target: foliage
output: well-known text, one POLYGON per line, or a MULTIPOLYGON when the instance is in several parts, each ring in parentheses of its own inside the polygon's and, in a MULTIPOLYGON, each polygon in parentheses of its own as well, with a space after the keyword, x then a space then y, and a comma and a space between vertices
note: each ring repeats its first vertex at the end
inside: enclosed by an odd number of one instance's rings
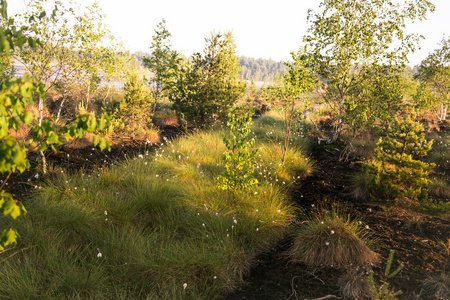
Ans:
POLYGON ((368 278, 371 286, 373 290, 374 294, 376 300, 394 299, 398 296, 402 294, 402 291, 398 291, 396 292, 389 290, 389 284, 387 280, 395 276, 404 268, 404 264, 400 264, 394 272, 390 273, 391 265, 392 267, 393 258, 395 251, 391 249, 384 272, 381 286, 377 288, 377 286, 375 283, 373 270, 369 270, 369 274, 368 278))
POLYGON ((416 107, 420 109, 433 109, 437 118, 441 121, 446 119, 448 108, 450 101, 449 93, 450 87, 450 38, 446 39, 444 38, 441 42, 441 48, 437 49, 432 53, 429 54, 427 58, 422 61, 419 67, 418 72, 415 77, 420 80, 420 86, 415 97, 416 103, 416 107))
POLYGON ((136 70, 133 72, 129 73, 128 78, 124 85, 124 101, 121 102, 119 110, 115 114, 115 119, 116 127, 121 129, 126 135, 130 135, 134 138, 137 132, 141 132, 146 130, 151 122, 150 93, 149 89, 146 85, 146 80, 139 75, 136 70))
POLYGON ((431 149, 433 141, 426 141, 424 133, 418 134, 422 129, 421 124, 408 118, 404 120, 396 119, 392 126, 387 129, 386 136, 378 141, 373 162, 363 165, 370 175, 367 183, 369 191, 371 197, 381 199, 391 200, 406 197, 415 198, 419 197, 426 198, 427 194, 426 187, 429 183, 427 170, 433 165, 421 161, 419 158, 426 156, 431 149))
POLYGON ((286 155, 291 139, 291 134, 295 129, 295 125, 294 121, 295 117, 299 116, 309 107, 309 103, 305 98, 305 94, 310 91, 314 83, 311 70, 307 68, 308 61, 304 54, 303 49, 302 49, 297 53, 292 52, 293 63, 285 63, 288 70, 284 76, 282 85, 275 86, 270 86, 264 89, 264 93, 267 100, 271 102, 271 107, 279 112, 283 117, 285 133, 284 131, 283 152, 280 163, 285 164, 286 155))
MULTIPOLYGON (((105 127, 109 119, 104 114, 98 121, 94 115, 86 114, 77 116, 73 122, 60 129, 54 122, 46 120, 35 125, 33 121, 37 118, 26 108, 34 103, 34 94, 38 94, 40 98, 45 97, 44 85, 34 77, 25 75, 21 78, 1 81, 0 105, 0 173, 8 173, 7 180, 12 172, 23 172, 30 167, 26 154, 31 150, 24 143, 9 135, 10 130, 18 130, 21 125, 28 126, 32 133, 32 141, 37 143, 37 151, 42 152, 50 147, 56 152, 55 145, 61 145, 64 139, 69 139, 75 137, 80 137, 87 132, 102 131, 105 127)), ((34 23, 27 27, 16 28, 13 20, 8 18, 6 11, 6 1, 2 1, 0 6, 2 14, 2 25, 0 29, 2 43, 1 55, 8 55, 27 44, 30 49, 34 48, 38 43, 36 39, 30 37, 26 38, 26 32, 34 27, 34 23)), ((20 215, 21 211, 26 212, 22 204, 12 198, 11 194, 3 191, 6 180, 0 188, 1 195, 0 204, 5 216, 16 218, 20 215)), ((3 231, 0 248, 16 242, 17 233, 13 230, 3 231)), ((97 135, 94 139, 94 144, 99 145, 101 149, 109 147, 108 143, 97 135)), ((38 23, 46 14, 41 14, 36 18, 38 23)))
POLYGON ((403 1, 399 3, 386 0, 345 0, 341 1, 322 1, 320 5, 322 9, 321 13, 309 12, 308 19, 312 23, 304 40, 313 59, 312 65, 321 81, 325 83, 325 99, 334 109, 335 125, 332 140, 335 141, 341 129, 341 124, 345 115, 345 103, 351 104, 358 100, 350 94, 351 88, 360 86, 362 79, 367 78, 369 70, 380 67, 389 68, 389 75, 402 68, 407 60, 407 54, 415 50, 419 36, 405 33, 405 27, 408 20, 424 19, 427 12, 434 10, 434 5, 426 0, 403 1), (398 43, 399 47, 393 47, 394 40, 398 43))
MULTIPOLYGON (((60 111, 67 100, 77 101, 87 112, 92 99, 101 81, 110 86, 110 82, 118 79, 127 58, 125 53, 119 53, 119 47, 113 43, 113 37, 105 26, 103 16, 97 2, 90 6, 85 7, 72 3, 64 3, 56 0, 54 8, 49 15, 44 17, 36 24, 34 34, 42 43, 36 48, 26 48, 16 53, 15 57, 22 65, 26 71, 35 76, 43 83, 46 92, 55 90, 60 96, 60 111)), ((45 10, 49 0, 33 0, 27 3, 27 11, 18 16, 22 23, 26 22, 31 16, 45 10)), ((41 108, 46 103, 40 103, 41 108)))
MULTIPOLYGON (((21 123, 28 124, 33 120, 33 115, 29 112, 25 111, 26 106, 33 101, 33 92, 37 91, 42 94, 43 93, 42 86, 37 82, 28 76, 14 80, 2 77, 0 95, 0 173, 7 173, 9 174, 0 187, 0 208, 3 212, 4 216, 9 216, 15 219, 27 211, 22 204, 14 199, 12 195, 3 191, 6 181, 11 173, 17 170, 21 172, 29 168, 29 163, 26 158, 27 150, 23 144, 19 144, 14 137, 9 136, 9 130, 13 128, 17 130, 21 123)), ((18 48, 23 48, 26 44, 30 47, 36 46, 36 40, 25 36, 24 31, 29 28, 23 27, 19 29, 15 26, 14 20, 8 18, 7 11, 7 1, 0 0, 0 53, 2 57, 8 57, 18 48)), ((17 243, 18 232, 13 229, 3 231, 0 237, 0 252, 5 247, 12 244, 17 243)))
POLYGON ((348 127, 353 138, 366 128, 374 128, 378 122, 385 124, 392 120, 398 114, 402 113, 402 105, 403 95, 401 74, 392 71, 392 69, 385 66, 372 65, 372 67, 359 75, 360 84, 351 86, 348 91, 348 97, 344 100, 343 115, 342 120, 348 127))
POLYGON ((254 160, 258 153, 258 149, 252 150, 252 146, 255 140, 250 134, 251 133, 252 111, 248 111, 243 116, 239 116, 234 112, 229 112, 227 124, 230 130, 230 138, 224 137, 223 140, 227 150, 224 154, 225 166, 226 169, 223 175, 218 177, 220 183, 219 188, 232 191, 233 199, 235 199, 238 190, 245 190, 258 183, 258 180, 254 176, 254 160))
POLYGON ((155 30, 155 34, 152 38, 152 44, 150 48, 151 53, 149 57, 143 57, 143 63, 145 67, 152 71, 153 75, 149 82, 156 84, 153 91, 155 102, 153 108, 153 113, 155 112, 156 106, 161 97, 171 86, 175 77, 175 73, 180 63, 181 58, 177 51, 171 49, 170 40, 171 33, 167 30, 165 18, 157 26, 155 30))
POLYGON ((179 113, 183 113, 186 119, 193 122, 198 125, 202 125, 210 123, 216 118, 225 119, 229 108, 242 96, 245 90, 245 83, 239 78, 239 59, 235 53, 235 43, 230 31, 224 35, 212 33, 210 38, 205 39, 207 44, 203 54, 199 53, 195 53, 190 60, 185 62, 180 68, 170 98, 174 103, 174 107, 179 113))

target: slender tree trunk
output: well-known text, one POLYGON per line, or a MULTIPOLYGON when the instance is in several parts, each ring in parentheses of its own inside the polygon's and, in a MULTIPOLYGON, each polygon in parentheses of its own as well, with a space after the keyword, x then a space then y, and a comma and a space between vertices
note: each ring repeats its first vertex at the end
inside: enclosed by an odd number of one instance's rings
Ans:
POLYGON ((161 92, 160 91, 160 87, 158 83, 156 87, 155 99, 152 110, 152 116, 154 116, 156 111, 157 104, 159 100, 161 92))
POLYGON ((60 117, 63 106, 66 99, 64 95, 59 106, 56 119, 55 122, 59 122, 58 121, 60 117))
POLYGON ((133 104, 132 107, 131 124, 132 130, 131 134, 133 139, 135 138, 135 104, 133 104))
POLYGON ((87 113, 88 110, 88 106, 90 101, 90 81, 89 81, 87 89, 86 101, 86 105, 85 109, 87 113))
POLYGON ((107 99, 109 96, 111 89, 111 85, 109 85, 108 88, 107 93, 103 100, 103 101, 105 104, 106 106, 107 102, 107 99))
MULTIPOLYGON (((39 101, 38 108, 39 112, 38 125, 40 127, 42 126, 43 116, 44 100, 40 97, 39 96, 39 101)), ((42 170, 43 174, 47 174, 47 168, 46 159, 45 155, 43 151, 40 151, 40 155, 42 160, 42 170)))
POLYGON ((446 120, 447 110, 447 106, 443 103, 440 104, 440 109, 439 113, 440 115, 439 119, 440 121, 444 121, 446 120))
POLYGON ((336 123, 334 128, 333 135, 331 141, 333 142, 336 140, 340 130, 340 126, 342 121, 341 115, 342 113, 342 109, 344 102, 344 97, 342 96, 339 103, 337 115, 336 119, 336 123))

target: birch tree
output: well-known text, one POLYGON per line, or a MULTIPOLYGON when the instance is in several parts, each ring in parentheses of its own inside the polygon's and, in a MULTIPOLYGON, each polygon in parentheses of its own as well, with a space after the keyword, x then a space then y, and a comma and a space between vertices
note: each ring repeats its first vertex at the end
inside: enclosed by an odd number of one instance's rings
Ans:
POLYGON ((341 130, 345 113, 344 103, 356 101, 348 93, 355 86, 360 85, 368 71, 374 67, 382 65, 389 68, 391 73, 402 68, 407 61, 407 55, 415 50, 421 37, 415 34, 407 34, 405 30, 407 22, 425 19, 427 13, 434 10, 434 6, 430 1, 424 0, 396 1, 386 0, 323 0, 320 5, 320 12, 308 11, 308 20, 311 24, 305 37, 304 41, 313 58, 312 66, 325 84, 324 97, 334 111, 335 123, 331 141, 335 141, 341 130))

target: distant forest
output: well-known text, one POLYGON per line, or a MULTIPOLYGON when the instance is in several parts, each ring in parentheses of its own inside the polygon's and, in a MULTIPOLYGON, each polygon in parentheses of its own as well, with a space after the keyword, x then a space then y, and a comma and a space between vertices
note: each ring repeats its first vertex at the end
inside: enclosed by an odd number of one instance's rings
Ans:
POLYGON ((254 81, 273 82, 283 74, 287 69, 287 68, 282 61, 278 62, 271 59, 265 59, 259 58, 257 59, 244 56, 240 56, 240 64, 242 68, 241 75, 244 80, 254 81))
MULTIPOLYGON (((287 69, 287 68, 282 61, 277 62, 271 59, 266 59, 260 58, 256 59, 251 57, 241 56, 240 59, 240 63, 242 70, 240 73, 243 79, 245 80, 257 82, 266 82, 268 83, 276 81, 276 79, 281 77, 281 76, 287 69)), ((142 51, 138 51, 134 54, 138 60, 142 62, 142 58, 145 56, 150 56, 150 54, 142 51)))

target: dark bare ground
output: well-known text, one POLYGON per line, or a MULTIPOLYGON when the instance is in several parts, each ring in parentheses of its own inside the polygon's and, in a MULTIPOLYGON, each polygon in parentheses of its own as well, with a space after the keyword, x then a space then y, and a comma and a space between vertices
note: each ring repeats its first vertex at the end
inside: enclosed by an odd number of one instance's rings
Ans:
MULTIPOLYGON (((450 222, 440 217, 420 214, 413 211, 384 203, 358 202, 349 197, 349 176, 359 168, 358 164, 339 161, 339 151, 331 149, 316 148, 311 156, 316 162, 316 171, 310 176, 292 186, 291 194, 293 201, 307 213, 313 213, 318 209, 338 206, 341 212, 363 221, 369 227, 377 241, 375 249, 383 258, 387 257, 390 249, 395 249, 394 267, 401 263, 405 264, 404 270, 391 281, 393 288, 405 292, 399 299, 433 299, 421 295, 422 283, 427 276, 439 274, 442 270, 450 270, 450 257, 438 243, 436 239, 445 240, 450 239, 450 222)), ((225 300, 251 299, 266 300, 289 299, 314 299, 331 295, 340 297, 338 281, 343 272, 332 268, 321 270, 313 270, 302 264, 292 264, 285 258, 284 253, 293 241, 289 235, 270 251, 261 255, 250 273, 244 279, 246 284, 232 294, 225 296, 225 300)), ((110 152, 102 152, 91 147, 79 149, 62 147, 57 154, 47 153, 51 172, 59 172, 65 170, 91 169, 150 151, 156 146, 150 146, 142 142, 130 141, 116 144, 110 152)), ((27 193, 39 187, 41 180, 35 178, 39 168, 34 156, 31 157, 32 169, 22 174, 13 174, 9 180, 6 189, 14 194, 17 199, 24 200, 27 193)), ((178 132, 169 128, 163 136, 174 137, 178 132)), ((384 267, 385 258, 380 266, 374 268, 376 273, 380 273, 384 267)), ((299 215, 297 220, 301 221, 304 215, 299 215)))
MULTIPOLYGON (((435 216, 420 214, 411 210, 384 203, 362 202, 353 200, 349 195, 349 177, 359 166, 349 162, 339 162, 339 151, 317 148, 313 153, 317 170, 309 177, 302 181, 295 184, 292 189, 292 197, 297 204, 309 213, 322 208, 338 207, 341 212, 363 221, 370 228, 372 235, 376 240, 375 251, 383 257, 382 263, 373 269, 376 274, 382 272, 390 249, 395 250, 393 269, 402 262, 406 266, 390 283, 394 290, 402 290, 403 294, 399 299, 428 299, 421 293, 423 280, 430 275, 435 275, 450 268, 450 258, 447 252, 438 244, 437 239, 447 241, 450 236, 450 222, 435 216)), ((305 265, 290 263, 283 254, 292 242, 292 238, 288 237, 269 252, 260 256, 258 263, 245 280, 247 284, 233 294, 227 296, 225 300, 252 299, 259 300, 268 299, 315 299, 331 295, 341 297, 338 284, 342 271, 331 268, 319 271, 310 269, 305 265)), ((305 216, 299 216, 300 221, 305 216)))

